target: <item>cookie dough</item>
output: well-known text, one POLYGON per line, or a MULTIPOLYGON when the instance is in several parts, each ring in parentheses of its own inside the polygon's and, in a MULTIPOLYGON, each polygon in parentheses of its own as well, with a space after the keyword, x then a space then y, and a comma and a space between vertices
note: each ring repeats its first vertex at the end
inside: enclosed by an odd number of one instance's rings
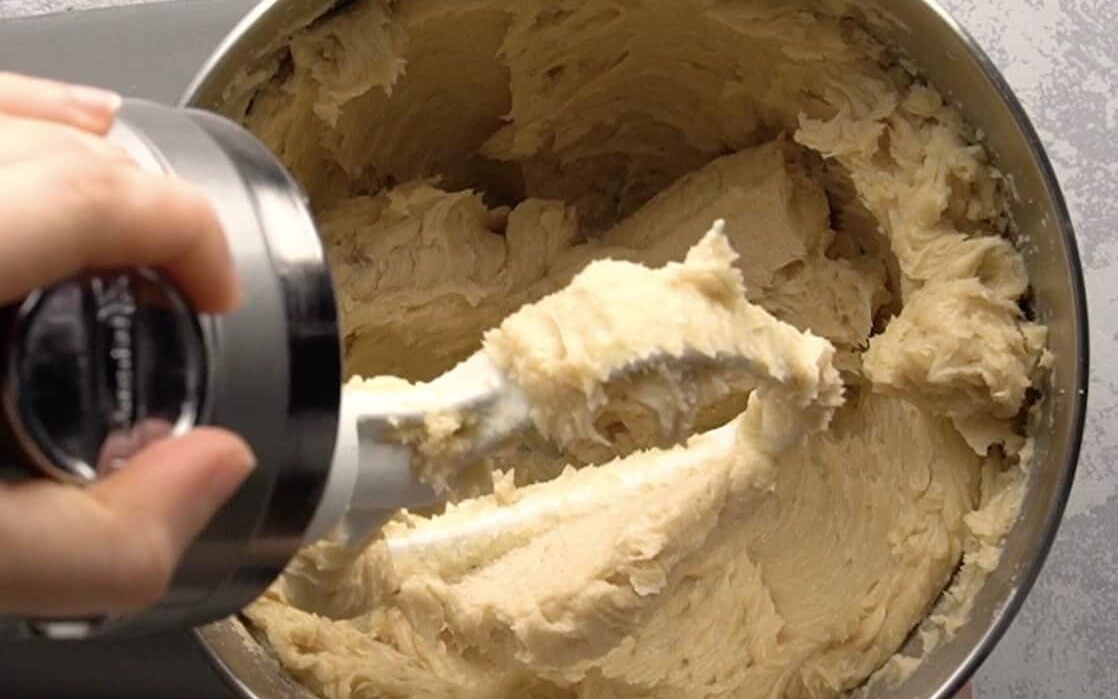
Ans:
MULTIPOLYGON (((956 111, 831 0, 358 0, 302 23, 246 70, 228 91, 227 110, 266 141, 303 182, 312 199, 338 283, 351 374, 429 380, 479 348, 485 333, 519 308, 563 287, 592 260, 605 257, 657 267, 683 259, 716 219, 722 219, 749 300, 778 319, 829 341, 846 393, 828 426, 761 455, 737 430, 759 390, 732 391, 697 407, 694 438, 683 447, 636 451, 612 442, 592 454, 564 453, 530 437, 497 456, 490 492, 429 513, 402 513, 353 565, 337 572, 329 541, 303 551, 282 580, 245 612, 289 672, 312 691, 330 697, 831 697, 912 665, 897 653, 915 628, 930 645, 961 623, 1016 513, 1031 445, 1018 426, 1045 364, 1045 331, 1019 310, 1029 280, 1009 239, 997 175, 956 111), (548 511, 545 527, 517 526, 465 547, 437 546, 472 521, 514 516, 536 500, 568 504, 548 511), (624 473, 664 458, 687 460, 643 492, 623 491, 624 473), (555 494, 585 493, 582 507, 555 494), (317 614, 300 604, 310 588, 317 614), (330 586, 306 585, 330 572, 330 586)), ((509 365, 528 355, 510 343, 509 365)))
POLYGON ((396 438, 414 447, 413 470, 438 493, 453 497, 464 493, 460 468, 472 461, 490 429, 504 434, 530 427, 569 457, 587 462, 645 448, 676 445, 693 432, 701 408, 726 397, 758 395, 767 431, 785 434, 781 445, 825 424, 843 394, 831 343, 810 333, 800 331, 746 300, 742 272, 733 265, 737 258, 724 234, 725 222, 720 220, 687 254, 685 259, 654 270, 636 263, 609 259, 590 262, 565 288, 517 311, 483 336, 482 350, 432 382, 385 387, 385 377, 349 381, 345 390, 381 405, 404 407, 424 415, 422 422, 396 425, 396 438))

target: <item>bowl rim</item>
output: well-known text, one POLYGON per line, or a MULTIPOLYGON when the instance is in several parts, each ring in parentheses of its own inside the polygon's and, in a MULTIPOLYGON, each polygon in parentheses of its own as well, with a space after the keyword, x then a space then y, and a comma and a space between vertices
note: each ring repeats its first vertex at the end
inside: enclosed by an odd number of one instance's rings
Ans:
POLYGON ((1067 279, 1073 313, 1073 326, 1077 351, 1074 364, 1075 374, 1071 382, 1074 392, 1069 407, 1067 440, 1064 444, 1057 490, 1044 519, 1043 534, 1035 547, 1035 554, 1026 561, 1015 578, 1017 583, 1009 592, 980 639, 968 653, 966 659, 933 699, 949 699, 962 689, 997 646, 1015 619, 1040 576, 1059 531, 1074 482, 1085 429, 1088 399, 1090 366, 1089 315, 1083 267, 1073 222, 1054 167, 1031 118, 1000 70, 974 37, 938 0, 917 0, 925 5, 957 36, 1010 113, 1020 131, 1031 159, 1039 171, 1041 181, 1049 198, 1067 260, 1067 279))
MULTIPOLYGON (((1059 531, 1074 482, 1085 429, 1088 399, 1090 355, 1088 306, 1082 262, 1071 216, 1055 170, 1039 135, 1025 108, 991 58, 967 29, 937 0, 911 0, 924 6, 958 39, 1009 113, 1019 131, 1029 158, 1036 167, 1051 209, 1066 258, 1066 277, 1073 315, 1074 344, 1077 350, 1069 383, 1073 391, 1066 420, 1068 428, 1067 439, 1058 455, 1051 457, 1062 466, 1056 482, 1056 493, 1048 502, 1048 510, 1043 518, 1042 535, 1035 545, 1034 554, 1026 559, 1015 576, 1015 581, 979 638, 950 676, 929 699, 948 699, 960 691, 996 647, 1014 621, 1040 575, 1059 531)), ((180 106, 198 106, 201 98, 211 91, 218 76, 229 70, 240 45, 258 35, 276 39, 275 26, 279 25, 281 12, 292 0, 261 0, 231 30, 203 64, 180 98, 180 106)), ((208 627, 201 627, 193 632, 205 655, 229 685, 246 699, 263 699, 237 677, 207 639, 208 627)), ((322 2, 320 15, 353 0, 322 2)))

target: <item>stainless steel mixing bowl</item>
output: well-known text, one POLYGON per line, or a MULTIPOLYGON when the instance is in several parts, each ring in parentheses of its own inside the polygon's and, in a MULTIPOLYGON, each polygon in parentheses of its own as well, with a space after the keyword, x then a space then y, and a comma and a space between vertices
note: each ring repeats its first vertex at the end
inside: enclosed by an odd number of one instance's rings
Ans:
MULTIPOLYGON (((943 9, 930 0, 851 0, 838 3, 886 43, 899 48, 948 99, 958 104, 972 124, 980 130, 997 167, 1006 174, 1016 198, 1009 205, 1033 284, 1036 315, 1051 327, 1050 341, 1055 361, 1036 431, 1036 456, 1020 516, 1006 540, 1002 560, 978 595, 970 618, 953 639, 934 649, 904 683, 872 693, 883 699, 947 699, 961 687, 990 652, 1010 624, 1037 577, 1059 525, 1074 475, 1085 411, 1088 362, 1087 317, 1081 270, 1070 220, 1053 171, 1032 126, 1007 84, 975 42, 943 9)), ((222 112, 237 96, 230 83, 240 70, 268 66, 293 28, 322 13, 324 3, 301 0, 264 0, 225 40, 184 96, 183 103, 222 112)), ((258 643, 238 619, 229 619, 200 629, 197 636, 221 671, 244 696, 254 699, 291 699, 311 695, 287 676, 265 647, 258 643)))

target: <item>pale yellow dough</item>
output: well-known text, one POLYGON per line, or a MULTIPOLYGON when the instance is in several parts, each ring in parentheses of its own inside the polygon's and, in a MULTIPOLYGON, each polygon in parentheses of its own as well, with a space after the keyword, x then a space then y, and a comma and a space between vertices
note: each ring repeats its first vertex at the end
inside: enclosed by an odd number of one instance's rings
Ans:
MULTIPOLYGON (((764 391, 752 385, 706 395, 694 409, 697 433, 726 424, 732 450, 707 433, 674 450, 645 432, 565 452, 533 434, 494 457, 491 492, 425 515, 402 513, 354 564, 339 571, 332 543, 302 551, 283 580, 246 611, 287 670, 310 689, 326 697, 740 698, 837 696, 874 676, 896 678, 914 664, 896 654, 915 628, 929 646, 961 624, 1017 510, 1031 444, 1016 428, 1044 364, 1045 329, 1025 319, 1018 307, 1029 280, 1007 233, 998 179, 957 112, 842 12, 841 0, 362 0, 301 24, 242 74, 227 95, 227 111, 263 138, 303 182, 313 201, 338 284, 350 373, 428 381, 482 346, 483 336, 516 310, 562 288, 593 259, 608 257, 656 268, 683 260, 715 220, 722 219, 748 301, 795 328, 829 341, 845 390, 845 404, 777 449, 742 427, 764 391), (537 521, 458 547, 421 546, 491 517, 508 517, 546 502, 567 503, 537 521), (638 493, 624 474, 653 469, 665 459, 684 459, 638 493)), ((624 322, 590 305, 556 308, 548 321, 528 315, 487 336, 508 369, 532 380, 542 352, 567 323, 624 322)), ((577 421, 579 434, 617 436, 608 421, 577 421)), ((656 326, 623 333, 655 343, 656 326)), ((606 275, 590 280, 607 294, 619 292, 606 275)), ((594 391, 553 396, 564 406, 594 391)), ((589 362, 609 355, 588 345, 589 362)))

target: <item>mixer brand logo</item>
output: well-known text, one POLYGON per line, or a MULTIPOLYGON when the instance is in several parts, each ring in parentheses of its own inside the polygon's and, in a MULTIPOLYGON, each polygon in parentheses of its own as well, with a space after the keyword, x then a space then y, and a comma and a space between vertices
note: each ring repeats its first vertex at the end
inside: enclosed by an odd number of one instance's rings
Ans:
POLYGON ((104 378, 107 396, 111 402, 108 418, 113 429, 129 428, 133 423, 135 410, 134 387, 134 351, 133 326, 137 306, 130 275, 121 274, 110 278, 96 277, 91 280, 90 286, 96 306, 96 339, 104 357, 104 378))

